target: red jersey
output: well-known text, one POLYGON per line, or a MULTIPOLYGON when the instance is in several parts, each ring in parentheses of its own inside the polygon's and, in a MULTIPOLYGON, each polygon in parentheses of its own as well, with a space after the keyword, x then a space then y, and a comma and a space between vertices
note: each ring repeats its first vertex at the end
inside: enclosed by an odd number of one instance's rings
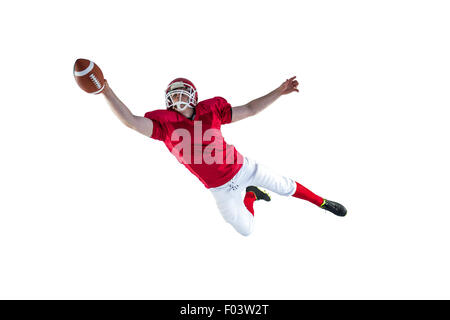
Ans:
POLYGON ((224 98, 216 97, 198 103, 192 120, 173 110, 157 110, 145 113, 145 117, 153 120, 153 130, 151 138, 163 141, 171 153, 184 165, 208 188, 212 188, 220 186, 231 180, 241 167, 243 162, 243 157, 233 146, 226 143, 220 130, 222 124, 227 124, 231 122, 232 116, 231 106, 224 98))

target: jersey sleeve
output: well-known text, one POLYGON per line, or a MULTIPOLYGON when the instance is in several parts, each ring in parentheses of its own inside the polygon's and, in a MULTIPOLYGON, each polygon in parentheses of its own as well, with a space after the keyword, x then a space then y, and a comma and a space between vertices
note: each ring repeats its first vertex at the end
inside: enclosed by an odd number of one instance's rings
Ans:
POLYGON ((155 115, 154 112, 147 112, 144 117, 149 119, 152 120, 153 125, 153 129, 152 133, 151 138, 162 141, 164 141, 164 140, 166 136, 166 132, 164 124, 164 122, 155 115))
POLYGON ((232 117, 232 109, 231 105, 227 102, 227 100, 221 97, 217 97, 215 98, 216 102, 216 106, 217 112, 222 124, 226 124, 231 123, 232 117))

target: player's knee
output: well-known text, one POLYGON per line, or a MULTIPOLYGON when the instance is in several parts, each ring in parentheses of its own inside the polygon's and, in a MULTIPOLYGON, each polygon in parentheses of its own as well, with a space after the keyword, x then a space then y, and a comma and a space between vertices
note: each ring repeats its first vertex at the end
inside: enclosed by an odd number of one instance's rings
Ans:
POLYGON ((246 237, 247 237, 253 232, 253 228, 249 229, 245 229, 240 231, 237 231, 242 235, 246 237))
POLYGON ((295 193, 296 187, 295 181, 294 181, 291 179, 284 177, 282 179, 277 182, 275 187, 276 191, 273 191, 280 195, 285 196, 289 196, 295 193))
POLYGON ((254 225, 253 215, 245 209, 241 211, 233 212, 234 214, 223 215, 223 217, 227 223, 228 223, 233 226, 233 227, 236 231, 242 235, 247 237, 248 236, 252 233, 254 225))
POLYGON ((234 224, 233 226, 237 232, 246 237, 250 235, 253 231, 253 221, 250 222, 245 224, 237 224, 239 225, 234 224))

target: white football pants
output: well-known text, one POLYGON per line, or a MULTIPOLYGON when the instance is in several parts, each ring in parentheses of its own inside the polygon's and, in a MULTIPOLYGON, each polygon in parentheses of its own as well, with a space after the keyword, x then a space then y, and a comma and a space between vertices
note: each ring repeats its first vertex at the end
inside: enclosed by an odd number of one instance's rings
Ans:
POLYGON ((252 213, 248 211, 243 202, 246 187, 252 185, 266 189, 283 196, 290 196, 294 194, 296 190, 296 185, 293 180, 273 173, 265 167, 248 158, 244 158, 244 162, 241 168, 233 178, 223 185, 218 187, 209 189, 212 193, 216 201, 218 208, 226 222, 230 223, 239 233, 245 236, 250 235, 253 230, 254 220, 252 213))

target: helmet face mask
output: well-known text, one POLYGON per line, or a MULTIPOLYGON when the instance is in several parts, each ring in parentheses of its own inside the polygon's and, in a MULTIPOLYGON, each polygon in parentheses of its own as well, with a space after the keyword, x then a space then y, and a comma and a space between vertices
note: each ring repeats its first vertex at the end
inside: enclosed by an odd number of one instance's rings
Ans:
POLYGON ((186 108, 195 108, 198 102, 198 97, 196 89, 192 82, 186 79, 182 78, 177 78, 171 82, 168 86, 166 90, 165 100, 167 109, 175 109, 183 112, 186 108))

